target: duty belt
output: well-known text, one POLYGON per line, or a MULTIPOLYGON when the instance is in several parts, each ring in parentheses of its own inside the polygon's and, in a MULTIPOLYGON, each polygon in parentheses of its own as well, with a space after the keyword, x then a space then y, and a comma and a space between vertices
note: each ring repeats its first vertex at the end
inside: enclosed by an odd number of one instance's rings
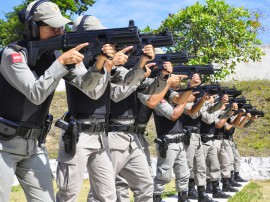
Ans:
POLYGON ((213 139, 220 140, 224 139, 223 138, 223 135, 214 135, 213 139))
POLYGON ((184 128, 188 130, 192 133, 200 134, 200 128, 195 126, 185 126, 184 128))
POLYGON ((135 125, 109 125, 109 132, 123 132, 134 133, 135 131, 135 125))
POLYGON ((88 133, 91 132, 104 132, 106 129, 106 123, 90 124, 77 123, 78 127, 78 131, 79 133, 82 132, 88 133))
POLYGON ((213 140, 213 137, 212 137, 205 135, 201 135, 201 139, 203 143, 205 143, 209 141, 213 140))
POLYGON ((16 136, 20 136, 27 139, 34 139, 38 138, 42 131, 42 129, 32 129, 22 128, 18 128, 18 130, 16 132, 16 136))
POLYGON ((166 143, 179 143, 183 141, 183 137, 179 137, 171 139, 165 138, 166 143))

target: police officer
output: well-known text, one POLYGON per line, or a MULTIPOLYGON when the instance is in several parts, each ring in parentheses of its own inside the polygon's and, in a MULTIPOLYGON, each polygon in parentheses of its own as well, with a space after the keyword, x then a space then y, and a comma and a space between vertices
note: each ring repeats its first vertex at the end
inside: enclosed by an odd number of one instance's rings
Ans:
MULTIPOLYGON (((97 201, 116 201, 115 179, 108 145, 107 134, 106 135, 109 108, 111 84, 116 81, 122 85, 132 85, 138 81, 138 77, 145 72, 137 65, 128 72, 125 68, 121 67, 114 69, 122 75, 120 76, 111 78, 111 68, 115 65, 121 65, 127 61, 128 57, 125 52, 133 46, 124 49, 115 54, 112 60, 106 60, 104 67, 104 79, 100 81, 99 87, 86 95, 78 89, 66 83, 66 88, 69 112, 69 117, 76 120, 79 132, 78 142, 76 142, 76 152, 74 156, 65 151, 65 145, 62 137, 60 138, 59 147, 57 178, 57 182, 59 189, 56 196, 57 201, 75 201, 79 193, 83 178, 85 167, 87 168, 91 185, 92 196, 92 200, 97 201)), ((105 29, 99 20, 94 16, 85 15, 77 18, 73 27, 73 31, 83 28, 86 30, 105 29)), ((88 62, 93 63, 93 61, 87 59, 83 62, 88 62)), ((102 55, 98 57, 106 57, 102 55)))
MULTIPOLYGON (((224 95, 220 101, 216 103, 214 103, 215 99, 214 95, 210 100, 205 103, 208 105, 214 106, 210 110, 206 110, 202 112, 201 124, 200 131, 204 154, 207 168, 208 166, 210 178, 209 182, 207 179, 207 192, 213 192, 213 198, 229 198, 230 196, 225 193, 220 189, 219 184, 220 174, 221 170, 219 162, 217 148, 215 144, 214 143, 215 125, 219 123, 218 118, 222 113, 220 109, 223 105, 223 104, 228 102, 228 96, 224 95), (209 185, 211 184, 212 186, 209 185)), ((230 171, 226 171, 229 176, 228 172, 230 171)), ((228 156, 227 158, 224 159, 228 159, 228 156)))
POLYGON ((77 51, 89 44, 82 44, 60 55, 60 52, 49 51, 41 55, 40 59, 36 60, 36 65, 32 67, 28 66, 27 61, 27 42, 30 40, 45 40, 63 33, 62 27, 71 21, 62 16, 60 11, 57 5, 48 1, 34 1, 28 5, 25 14, 26 41, 13 43, 4 49, 1 61, 0 76, 0 87, 1 101, 0 115, 1 119, 0 146, 0 171, 1 181, 6 183, 0 183, 0 201, 9 201, 9 196, 13 181, 14 175, 16 175, 25 192, 26 197, 28 201, 42 201, 47 202, 54 201, 54 196, 52 182, 52 176, 46 149, 40 143, 40 147, 37 146, 39 138, 44 136, 44 131, 49 130, 49 125, 46 121, 48 114, 50 104, 53 97, 53 93, 62 77, 74 85, 79 87, 88 86, 87 92, 93 90, 102 76, 99 67, 88 72, 81 62, 84 57, 77 51), (75 69, 71 70, 67 64, 76 64, 75 69), (85 78, 81 76, 87 74, 85 78), (83 81, 82 78, 88 79, 83 81))
POLYGON ((200 133, 200 127, 201 117, 202 111, 206 110, 205 101, 209 100, 210 96, 206 94, 202 97, 196 100, 196 94, 200 92, 194 92, 194 96, 192 94, 188 103, 185 108, 185 111, 180 118, 184 128, 189 132, 184 142, 185 144, 185 148, 187 155, 188 164, 190 172, 189 182, 188 189, 188 195, 190 199, 198 199, 198 201, 213 201, 207 194, 205 189, 206 181, 206 167, 203 150, 200 133), (198 188, 198 194, 195 188, 195 183, 198 188))
MULTIPOLYGON (((164 96, 169 88, 172 86, 178 85, 180 80, 180 76, 172 76, 167 79, 165 88, 161 92, 152 95, 144 94, 137 92, 137 103, 136 101, 138 111, 137 116, 135 123, 135 133, 137 134, 140 145, 147 159, 148 164, 149 168, 152 178, 154 178, 154 174, 152 170, 151 164, 151 160, 149 148, 149 144, 145 136, 146 130, 146 126, 152 114, 154 108, 164 96)), ((128 185, 125 179, 121 175, 117 175, 116 184, 118 201, 129 201, 128 185)), ((164 75, 172 72, 172 66, 170 62, 164 62, 163 66, 164 70, 162 70, 164 75)), ((155 65, 153 62, 145 66, 147 70, 145 77, 151 74, 151 70, 147 67, 150 65, 155 65)), ((152 77, 147 79, 153 79, 152 77)), ((155 51, 156 53, 156 48, 155 51)))
MULTIPOLYGON (((158 153, 156 175, 154 179, 154 189, 153 200, 156 202, 161 201, 161 194, 163 193, 165 184, 169 183, 172 177, 171 175, 173 170, 175 174, 175 179, 176 189, 178 193, 178 201, 188 201, 188 187, 189 171, 187 163, 186 153, 184 148, 183 139, 184 134, 182 124, 178 118, 182 114, 189 97, 193 91, 189 90, 179 95, 177 92, 169 91, 159 104, 155 107, 154 111, 154 115, 155 125, 157 133, 158 153), (168 102, 167 99, 172 103, 176 103, 175 107, 168 102)), ((198 74, 194 74, 189 84, 191 88, 195 86, 200 84, 200 78, 198 74)))

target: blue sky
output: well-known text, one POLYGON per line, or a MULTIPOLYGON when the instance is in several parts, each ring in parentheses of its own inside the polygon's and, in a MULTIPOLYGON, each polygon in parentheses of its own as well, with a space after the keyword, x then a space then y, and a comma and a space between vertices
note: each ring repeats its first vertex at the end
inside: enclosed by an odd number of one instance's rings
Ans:
MULTIPOLYGON (((197 0, 96 0, 96 2, 85 14, 93 15, 99 18, 104 26, 111 28, 122 27, 126 27, 130 19, 134 20, 136 25, 140 28, 144 28, 148 25, 152 28, 156 28, 160 25, 162 20, 166 19, 169 13, 176 13, 180 9, 190 5, 194 4, 197 0)), ((266 30, 265 32, 260 34, 258 37, 262 40, 264 44, 270 44, 270 28, 269 30, 270 22, 270 0, 226 0, 226 4, 227 3, 236 7, 242 7, 246 8, 252 11, 256 11, 263 14, 263 18, 262 23, 266 30)), ((23 0, 0 0, 0 18, 4 19, 4 13, 8 12, 13 10, 13 6, 19 5, 23 0)), ((204 4, 204 0, 198 0, 200 2, 204 4)))

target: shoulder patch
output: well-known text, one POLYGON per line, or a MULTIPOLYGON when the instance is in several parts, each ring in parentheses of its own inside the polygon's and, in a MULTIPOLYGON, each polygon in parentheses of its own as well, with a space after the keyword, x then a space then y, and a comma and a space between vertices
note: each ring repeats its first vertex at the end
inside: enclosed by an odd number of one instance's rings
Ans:
POLYGON ((10 64, 21 63, 22 63, 22 57, 20 53, 14 53, 8 56, 8 60, 10 64))
POLYGON ((163 98, 160 102, 162 105, 162 103, 166 103, 167 101, 164 99, 163 98))

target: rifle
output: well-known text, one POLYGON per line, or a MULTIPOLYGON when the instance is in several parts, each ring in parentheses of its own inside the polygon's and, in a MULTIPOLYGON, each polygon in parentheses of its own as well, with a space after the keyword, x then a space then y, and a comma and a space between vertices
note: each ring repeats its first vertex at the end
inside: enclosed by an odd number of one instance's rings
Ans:
POLYGON ((223 88, 221 91, 222 94, 226 94, 231 97, 235 98, 242 94, 242 91, 241 90, 237 90, 234 86, 233 88, 223 88))
POLYGON ((28 41, 28 63, 31 67, 35 66, 36 62, 40 57, 44 53, 48 51, 61 50, 65 51, 73 48, 82 43, 89 42, 89 46, 84 49, 85 51, 89 51, 93 52, 93 57, 99 55, 104 44, 116 44, 116 49, 119 50, 117 47, 123 48, 128 45, 132 45, 141 43, 138 27, 129 25, 128 27, 97 30, 92 30, 86 31, 82 29, 76 32, 67 32, 63 34, 46 40, 38 41, 28 41))
POLYGON ((172 74, 187 75, 189 79, 191 79, 193 74, 198 73, 198 74, 209 75, 215 74, 215 71, 219 71, 219 69, 213 69, 215 68, 211 65, 179 65, 174 67, 173 70, 172 74))
POLYGON ((251 100, 246 100, 246 98, 244 97, 238 98, 234 98, 230 97, 229 99, 229 103, 237 103, 238 105, 241 104, 239 105, 244 104, 248 101, 249 101, 251 100))
POLYGON ((220 94, 221 90, 221 86, 219 84, 216 84, 212 85, 202 85, 194 88, 193 91, 194 92, 199 91, 199 93, 198 97, 203 97, 205 93, 209 94, 210 95, 220 94))
POLYGON ((259 111, 255 108, 251 109, 247 109, 247 113, 249 113, 253 116, 262 117, 264 117, 264 112, 263 111, 259 111))
MULTIPOLYGON (((155 55, 155 59, 148 62, 149 63, 156 63, 156 64, 158 67, 158 69, 163 69, 163 63, 168 61, 172 63, 182 63, 187 62, 189 61, 189 57, 187 52, 186 51, 182 51, 182 52, 171 53, 165 54, 157 54, 155 55)), ((129 69, 135 65, 139 60, 139 57, 131 57, 124 65, 125 68, 129 69)))
POLYGON ((138 59, 137 56, 140 56, 142 53, 142 48, 147 45, 151 44, 154 47, 163 47, 172 46, 174 43, 173 37, 172 33, 167 30, 164 30, 166 31, 157 34, 149 33, 144 33, 139 36, 141 41, 142 42, 134 46, 130 52, 130 58, 137 59, 138 59))

